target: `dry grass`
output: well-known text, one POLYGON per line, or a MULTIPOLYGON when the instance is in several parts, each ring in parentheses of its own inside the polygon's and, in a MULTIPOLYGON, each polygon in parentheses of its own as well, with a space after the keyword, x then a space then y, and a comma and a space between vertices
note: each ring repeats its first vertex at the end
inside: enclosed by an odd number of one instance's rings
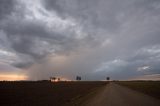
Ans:
POLYGON ((135 90, 142 92, 149 95, 160 99, 160 81, 117 81, 119 82, 115 82, 121 85, 123 85, 135 90))

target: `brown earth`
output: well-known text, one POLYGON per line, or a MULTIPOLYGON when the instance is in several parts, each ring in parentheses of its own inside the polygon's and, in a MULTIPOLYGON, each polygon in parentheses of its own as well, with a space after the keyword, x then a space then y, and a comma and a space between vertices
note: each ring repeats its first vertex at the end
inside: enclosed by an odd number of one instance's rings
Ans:
POLYGON ((90 82, 84 81, 85 82, 81 81, 77 82, 78 81, 72 82, 61 82, 53 83, 46 81, 28 82, 7 82, 3 81, 5 82, 0 82, 0 106, 62 106, 66 104, 71 102, 77 98, 80 98, 84 96, 90 92, 94 89, 98 87, 105 86, 107 82, 97 81, 90 82))

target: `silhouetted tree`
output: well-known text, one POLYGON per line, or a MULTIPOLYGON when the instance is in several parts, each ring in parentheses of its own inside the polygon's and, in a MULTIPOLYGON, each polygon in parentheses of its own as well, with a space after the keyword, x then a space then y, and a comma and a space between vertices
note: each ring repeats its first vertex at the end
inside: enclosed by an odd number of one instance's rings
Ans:
POLYGON ((50 77, 50 80, 55 82, 56 78, 57 77, 50 77))
POLYGON ((107 79, 109 82, 110 78, 111 77, 106 77, 106 81, 107 79))
POLYGON ((60 78, 57 78, 58 81, 60 81, 60 78))
POLYGON ((76 76, 76 80, 79 81, 81 80, 81 77, 80 76, 76 76))
POLYGON ((79 80, 81 80, 81 77, 79 77, 79 80))

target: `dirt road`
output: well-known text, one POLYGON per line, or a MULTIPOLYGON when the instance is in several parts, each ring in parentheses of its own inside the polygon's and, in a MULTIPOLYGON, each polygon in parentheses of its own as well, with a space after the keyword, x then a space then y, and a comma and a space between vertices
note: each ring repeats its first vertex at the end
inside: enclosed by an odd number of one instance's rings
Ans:
POLYGON ((92 97, 88 100, 85 102, 84 102, 83 106, 160 106, 160 100, 154 98, 144 94, 130 89, 113 83, 108 84, 102 91, 101 91, 93 97, 92 97))

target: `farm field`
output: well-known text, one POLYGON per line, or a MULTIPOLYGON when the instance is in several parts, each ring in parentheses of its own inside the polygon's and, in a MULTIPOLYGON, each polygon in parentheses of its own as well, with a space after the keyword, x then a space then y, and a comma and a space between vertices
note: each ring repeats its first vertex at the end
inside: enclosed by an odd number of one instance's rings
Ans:
POLYGON ((127 87, 135 90, 138 91, 142 92, 149 95, 153 97, 159 98, 160 100, 160 81, 117 81, 116 83, 127 87))
POLYGON ((72 82, 59 82, 53 83, 45 81, 39 81, 35 82, 0 82, 0 106, 12 106, 16 105, 21 106, 28 106, 32 105, 37 106, 62 106, 73 101, 75 98, 79 98, 84 96, 93 90, 93 89, 104 86, 108 83, 105 82, 99 81, 88 82, 86 81, 72 82))

